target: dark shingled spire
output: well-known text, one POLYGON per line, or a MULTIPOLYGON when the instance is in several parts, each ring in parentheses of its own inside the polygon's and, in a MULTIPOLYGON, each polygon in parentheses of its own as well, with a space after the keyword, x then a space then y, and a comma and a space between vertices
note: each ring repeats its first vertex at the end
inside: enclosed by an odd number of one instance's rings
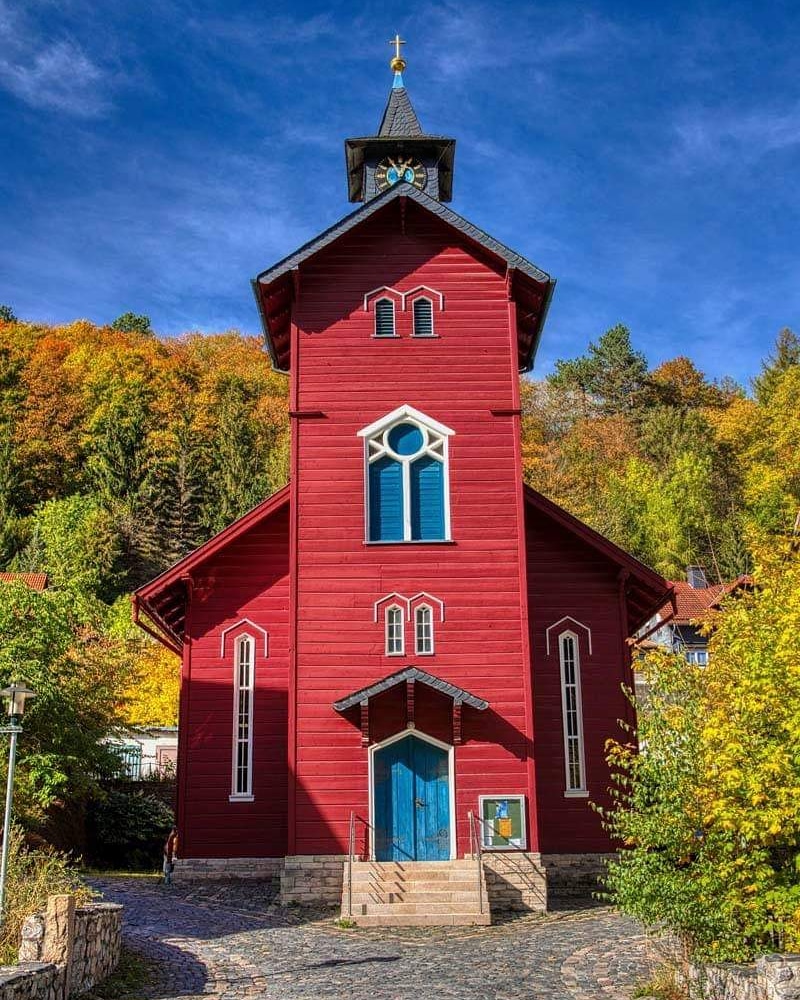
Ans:
POLYGON ((401 86, 397 86, 397 81, 391 91, 377 134, 382 137, 403 137, 420 136, 424 134, 407 92, 403 86, 401 77, 401 86))

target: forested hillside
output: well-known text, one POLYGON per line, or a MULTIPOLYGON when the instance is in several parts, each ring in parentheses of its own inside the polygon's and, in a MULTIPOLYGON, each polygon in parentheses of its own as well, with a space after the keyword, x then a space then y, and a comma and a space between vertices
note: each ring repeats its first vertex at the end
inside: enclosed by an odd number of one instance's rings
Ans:
MULTIPOLYGON (((53 586, 78 585, 108 603, 146 581, 286 482, 288 471, 287 380, 273 372, 259 339, 234 332, 159 340, 142 317, 127 316, 108 328, 82 321, 56 328, 0 319, 0 569, 48 571, 53 586)), ((691 563, 705 564, 710 577, 730 577, 749 568, 748 532, 789 532, 800 507, 800 339, 785 329, 752 387, 710 383, 687 357, 674 358, 651 371, 621 325, 605 333, 581 358, 558 362, 556 373, 544 381, 523 380, 523 449, 526 481, 669 577, 691 563)))
MULTIPOLYGON (((0 570, 48 572, 51 588, 39 594, 18 583, 0 587, 0 681, 22 673, 38 692, 29 718, 20 766, 18 810, 25 821, 39 827, 60 803, 82 801, 97 790, 97 779, 120 766, 101 739, 122 722, 172 724, 177 721, 178 660, 131 624, 128 594, 286 482, 288 471, 287 379, 274 373, 259 339, 231 333, 163 339, 153 334, 146 318, 127 314, 107 328, 80 321, 61 327, 18 322, 9 309, 0 307, 0 570)), ((601 335, 582 358, 560 361, 552 378, 523 382, 523 452, 526 481, 668 576, 678 576, 689 562, 704 564, 710 578, 730 578, 751 568, 751 552, 772 537, 792 532, 800 502, 800 339, 784 330, 752 387, 709 383, 687 358, 679 357, 651 371, 622 326, 601 335)))

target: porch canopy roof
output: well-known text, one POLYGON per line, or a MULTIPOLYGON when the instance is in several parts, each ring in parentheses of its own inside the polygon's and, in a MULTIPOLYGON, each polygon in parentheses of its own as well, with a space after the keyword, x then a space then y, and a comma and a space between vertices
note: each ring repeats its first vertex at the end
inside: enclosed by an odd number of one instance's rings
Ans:
POLYGON ((422 683, 452 698, 454 702, 467 705, 480 711, 486 710, 489 703, 458 686, 438 678, 431 674, 414 666, 409 666, 345 697, 333 703, 333 708, 338 712, 343 712, 369 701, 369 699, 397 685, 411 681, 422 683))

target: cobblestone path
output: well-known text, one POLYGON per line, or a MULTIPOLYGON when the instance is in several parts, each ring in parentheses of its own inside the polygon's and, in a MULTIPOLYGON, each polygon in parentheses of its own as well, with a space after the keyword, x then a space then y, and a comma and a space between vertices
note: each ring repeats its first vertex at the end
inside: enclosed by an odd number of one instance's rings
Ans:
POLYGON ((629 1000, 636 985, 648 975, 644 938, 637 925, 604 908, 586 908, 509 920, 487 928, 337 929, 332 911, 310 911, 276 906, 266 883, 243 880, 165 887, 150 879, 93 879, 107 900, 124 903, 126 945, 157 961, 158 979, 145 993, 149 1000, 211 996, 223 1000, 347 1000, 361 996, 370 1000, 439 1000, 629 1000))

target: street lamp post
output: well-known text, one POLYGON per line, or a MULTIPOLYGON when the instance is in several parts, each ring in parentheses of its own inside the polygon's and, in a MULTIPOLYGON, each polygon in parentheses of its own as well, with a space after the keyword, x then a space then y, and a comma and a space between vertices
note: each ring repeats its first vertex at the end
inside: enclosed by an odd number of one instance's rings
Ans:
POLYGON ((0 696, 7 700, 9 722, 6 726, 0 727, 0 732, 10 735, 7 783, 3 827, 2 851, 0 855, 0 925, 3 921, 11 820, 12 812, 13 788, 16 759, 17 738, 22 729, 21 720, 24 713, 26 700, 36 695, 23 681, 12 681, 9 687, 0 691, 0 696))

